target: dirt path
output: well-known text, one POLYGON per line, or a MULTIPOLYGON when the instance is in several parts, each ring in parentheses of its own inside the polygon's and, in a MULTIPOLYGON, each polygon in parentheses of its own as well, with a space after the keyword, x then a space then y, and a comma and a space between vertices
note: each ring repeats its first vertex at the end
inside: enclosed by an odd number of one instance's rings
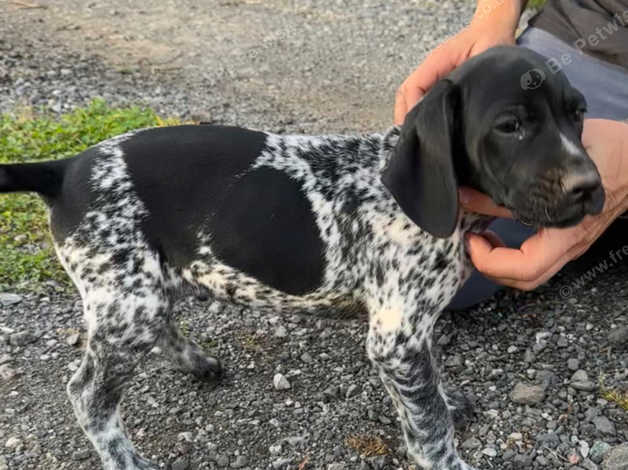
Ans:
POLYGON ((99 54, 116 70, 132 70, 140 66, 157 74, 165 72, 175 73, 192 88, 210 84, 212 93, 220 94, 235 107, 240 101, 254 107, 270 101, 281 114, 303 121, 310 130, 372 130, 386 127, 391 121, 394 90, 424 53, 440 39, 461 27, 471 11, 469 2, 454 2, 378 1, 228 0, 198 2, 191 0, 148 0, 139 8, 129 1, 34 0, 41 8, 25 8, 22 3, 6 3, 0 7, 9 19, 29 29, 38 22, 54 39, 88 55, 99 54))

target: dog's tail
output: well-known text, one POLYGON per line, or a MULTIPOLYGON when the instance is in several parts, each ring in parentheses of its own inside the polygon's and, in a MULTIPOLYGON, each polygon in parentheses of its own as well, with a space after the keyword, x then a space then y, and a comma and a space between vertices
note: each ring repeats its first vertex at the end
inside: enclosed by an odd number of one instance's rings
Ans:
POLYGON ((0 193, 11 192, 35 192, 43 196, 48 199, 54 199, 60 194, 64 178, 70 159, 64 160, 17 164, 4 164, 0 165, 0 193))

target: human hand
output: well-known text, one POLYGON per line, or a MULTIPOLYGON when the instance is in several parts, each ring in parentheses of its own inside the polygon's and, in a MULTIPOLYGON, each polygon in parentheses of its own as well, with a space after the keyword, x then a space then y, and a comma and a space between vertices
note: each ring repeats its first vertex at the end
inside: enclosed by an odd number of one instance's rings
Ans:
MULTIPOLYGON (((599 215, 586 217, 579 225, 564 229, 542 228, 534 235, 525 241, 519 249, 506 248, 495 233, 475 234, 467 234, 467 247, 473 263, 480 272, 497 283, 525 290, 531 290, 548 280, 568 262, 582 255, 616 218, 628 209, 628 123, 597 119, 585 120, 582 138, 583 145, 598 168, 606 194, 604 209, 599 215)), ((507 209, 495 205, 488 196, 467 188, 462 188, 460 196, 461 204, 468 211, 501 217, 511 216, 507 209)))
POLYGON ((395 124, 402 124, 406 114, 440 78, 444 77, 455 68, 469 58, 497 45, 514 44, 514 36, 522 6, 521 0, 508 0, 504 1, 488 0, 479 0, 473 19, 469 26, 434 49, 418 67, 402 84, 396 92, 394 115, 395 124))

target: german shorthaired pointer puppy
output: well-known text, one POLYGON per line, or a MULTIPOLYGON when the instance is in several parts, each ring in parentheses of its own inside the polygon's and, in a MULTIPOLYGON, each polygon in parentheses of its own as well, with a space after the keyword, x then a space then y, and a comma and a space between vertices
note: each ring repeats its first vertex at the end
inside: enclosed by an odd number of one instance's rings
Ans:
POLYGON ((366 349, 398 411, 410 459, 427 470, 471 470, 455 451, 453 422, 460 399, 445 392, 431 353, 433 325, 472 269, 462 241, 466 231, 483 231, 489 219, 460 212, 456 189, 461 183, 483 191, 529 225, 567 227, 601 211, 605 199, 599 175, 580 142, 585 101, 561 73, 553 73, 538 54, 518 47, 498 47, 471 59, 437 84, 408 115, 402 128, 361 136, 325 136, 279 135, 233 127, 191 125, 142 130, 113 138, 67 160, 0 166, 0 191, 37 191, 51 208, 51 227, 58 256, 82 296, 88 339, 82 363, 66 387, 79 423, 109 470, 154 469, 158 467, 139 456, 124 432, 118 406, 135 366, 158 344, 179 366, 201 378, 217 378, 221 373, 221 363, 179 333, 170 315, 173 298, 186 284, 217 298, 261 310, 312 313, 335 311, 342 315, 365 311, 370 321, 366 349), (537 79, 533 88, 526 79, 532 72, 537 79))

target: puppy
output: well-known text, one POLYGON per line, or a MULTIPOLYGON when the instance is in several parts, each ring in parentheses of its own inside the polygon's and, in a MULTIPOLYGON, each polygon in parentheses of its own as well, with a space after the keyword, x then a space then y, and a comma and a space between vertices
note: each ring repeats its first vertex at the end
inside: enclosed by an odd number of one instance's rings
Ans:
POLYGON ((410 459, 428 470, 470 470, 455 451, 453 421, 462 401, 445 393, 431 353, 433 324, 472 270, 462 242, 466 231, 482 231, 491 219, 460 212, 457 197, 458 185, 464 184, 486 193, 529 225, 564 227, 576 224, 586 215, 600 213, 605 197, 598 172, 580 142, 586 102, 561 73, 553 73, 538 54, 516 47, 497 47, 471 59, 437 84, 408 115, 403 127, 365 136, 284 136, 232 127, 184 126, 142 130, 110 139, 72 158, 58 161, 0 166, 0 191, 36 191, 50 206, 51 229, 59 258, 81 294, 88 337, 85 354, 67 389, 78 420, 108 470, 157 469, 137 453, 124 432, 117 406, 136 365, 157 344, 181 367, 202 378, 213 379, 221 374, 221 364, 179 333, 169 314, 174 296, 185 286, 201 289, 216 298, 262 310, 309 313, 336 311, 339 315, 364 311, 369 317, 367 352, 397 408, 410 459))

